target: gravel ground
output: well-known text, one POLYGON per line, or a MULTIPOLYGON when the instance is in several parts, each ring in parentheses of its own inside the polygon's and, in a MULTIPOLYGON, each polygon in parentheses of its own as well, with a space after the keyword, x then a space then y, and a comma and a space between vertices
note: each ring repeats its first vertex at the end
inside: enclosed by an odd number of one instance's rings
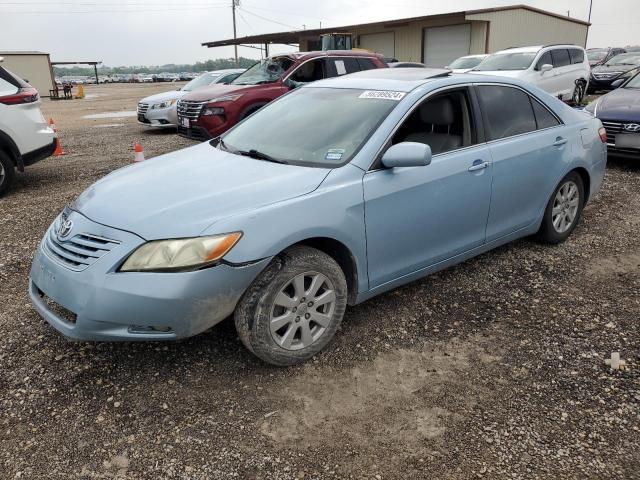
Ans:
POLYGON ((0 478, 51 479, 125 478, 130 479, 282 479, 519 478, 578 479, 640 478, 640 245, 640 163, 611 160, 603 190, 586 208, 581 224, 567 243, 551 248, 525 239, 347 310, 341 331, 327 350, 306 365, 280 370, 262 364, 243 349, 229 320, 195 338, 171 344, 98 344, 66 342, 38 316, 28 301, 27 282, 32 255, 47 226, 63 207, 96 179, 132 161, 132 144, 140 139, 148 158, 192 144, 170 133, 144 131, 132 117, 86 120, 84 114, 133 110, 138 99, 174 85, 89 85, 86 101, 43 102, 44 115, 55 118, 67 156, 44 160, 20 176, 9 195, 0 200, 0 478), (610 373, 603 360, 617 350, 628 363, 627 371, 610 373))

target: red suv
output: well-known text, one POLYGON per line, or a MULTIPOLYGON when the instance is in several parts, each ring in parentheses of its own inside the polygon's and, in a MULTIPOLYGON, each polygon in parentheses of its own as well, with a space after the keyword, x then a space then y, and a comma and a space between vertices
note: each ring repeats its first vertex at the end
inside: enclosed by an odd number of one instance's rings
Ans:
POLYGON ((178 133, 183 136, 199 140, 206 140, 220 135, 240 121, 266 104, 296 87, 300 84, 364 70, 387 67, 381 55, 362 51, 318 51, 316 52, 303 52, 272 56, 255 64, 230 83, 214 85, 200 89, 182 97, 177 106, 178 118, 178 133))

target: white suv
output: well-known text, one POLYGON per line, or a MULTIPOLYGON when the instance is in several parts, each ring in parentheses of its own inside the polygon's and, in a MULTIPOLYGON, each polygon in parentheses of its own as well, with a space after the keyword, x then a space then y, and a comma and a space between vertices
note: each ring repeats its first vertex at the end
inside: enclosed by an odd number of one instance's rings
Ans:
POLYGON ((54 151, 56 136, 45 120, 40 109, 40 102, 37 90, 20 78, 0 66, 0 196, 6 192, 13 179, 16 169, 23 172, 25 167, 51 155, 54 151))
POLYGON ((470 72, 482 74, 504 76, 516 78, 532 83, 544 90, 564 101, 581 102, 587 89, 590 76, 590 66, 584 48, 573 45, 551 45, 547 46, 520 47, 503 50, 488 56, 476 67, 470 72))

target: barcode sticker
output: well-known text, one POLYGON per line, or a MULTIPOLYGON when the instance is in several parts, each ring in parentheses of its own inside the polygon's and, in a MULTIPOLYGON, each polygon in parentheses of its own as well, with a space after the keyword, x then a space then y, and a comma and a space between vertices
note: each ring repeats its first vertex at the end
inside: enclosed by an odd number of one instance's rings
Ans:
POLYGON ((385 99, 389 100, 400 101, 406 94, 405 92, 389 91, 364 91, 358 98, 375 99, 385 99))

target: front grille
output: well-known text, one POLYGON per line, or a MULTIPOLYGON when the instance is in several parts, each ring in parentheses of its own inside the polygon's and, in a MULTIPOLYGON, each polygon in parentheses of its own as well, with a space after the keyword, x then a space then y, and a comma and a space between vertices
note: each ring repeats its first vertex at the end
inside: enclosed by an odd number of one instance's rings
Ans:
POLYGON ((204 106, 207 102, 206 101, 200 102, 184 100, 179 100, 177 106, 177 112, 179 117, 183 117, 192 120, 197 120, 204 106))
POLYGON ((57 236, 53 228, 51 228, 43 241, 43 248, 45 252, 50 257, 58 263, 74 271, 81 271, 85 269, 111 250, 120 243, 119 241, 105 238, 87 233, 78 234, 67 240, 61 241, 57 236))
POLYGON ((137 113, 138 115, 142 115, 146 113, 149 107, 149 104, 145 103, 138 103, 137 113))
POLYGON ((188 128, 178 125, 177 130, 179 135, 192 139, 196 140, 201 141, 209 140, 211 137, 208 132, 204 129, 200 127, 196 127, 188 128))
POLYGON ((607 134, 607 143, 614 146, 615 144, 615 136, 623 131, 623 123, 619 122, 609 121, 602 121, 602 122, 607 134))

